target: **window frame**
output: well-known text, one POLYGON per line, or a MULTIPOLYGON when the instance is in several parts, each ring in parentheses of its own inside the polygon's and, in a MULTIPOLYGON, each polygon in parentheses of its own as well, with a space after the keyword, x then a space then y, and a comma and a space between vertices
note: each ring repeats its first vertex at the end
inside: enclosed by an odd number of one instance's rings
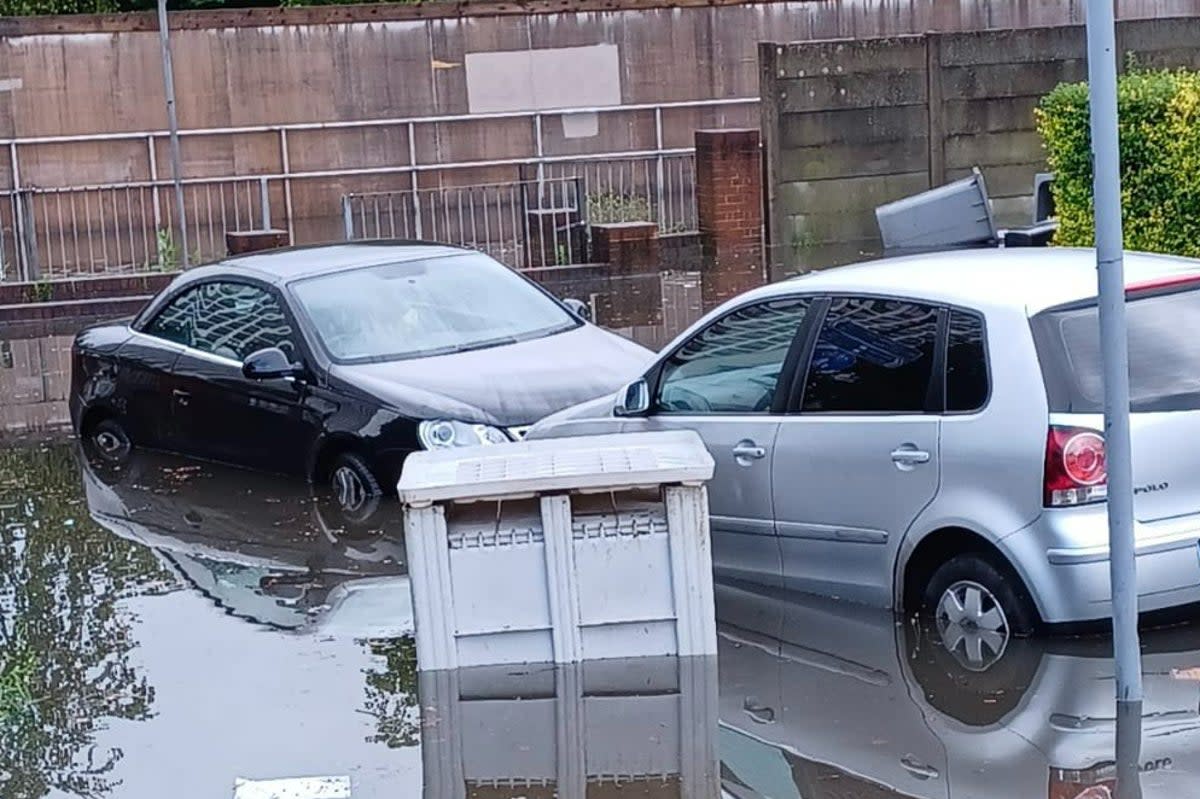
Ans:
POLYGON ((690 417, 713 418, 737 418, 741 417, 760 418, 783 415, 790 386, 803 356, 803 346, 808 337, 810 328, 823 300, 821 295, 805 292, 790 292, 785 294, 750 299, 735 306, 696 329, 692 333, 669 350, 664 352, 645 376, 651 400, 645 416, 677 419, 690 417), (684 347, 730 316, 751 307, 789 300, 804 300, 809 302, 809 307, 802 322, 798 326, 785 355, 770 407, 765 412, 745 411, 715 411, 665 412, 661 410, 660 402, 663 374, 666 364, 684 347))
POLYGON ((296 352, 296 358, 302 363, 307 363, 306 340, 282 292, 268 282, 238 275, 213 275, 204 278, 186 282, 165 295, 146 312, 143 318, 137 318, 131 328, 138 334, 162 343, 180 348, 185 354, 213 361, 224 365, 235 366, 240 371, 244 361, 239 361, 201 349, 166 339, 147 331, 175 300, 190 292, 200 290, 206 285, 221 283, 242 285, 261 290, 276 300, 292 331, 292 342, 296 352))
POLYGON ((802 367, 795 371, 783 413, 790 416, 835 417, 967 416, 980 413, 990 404, 993 384, 988 340, 986 315, 977 310, 943 302, 915 297, 870 292, 834 291, 820 294, 821 304, 810 328, 800 358, 802 367), (926 389, 925 409, 921 410, 889 411, 824 411, 804 410, 803 403, 814 352, 829 309, 834 299, 882 300, 929 306, 938 314, 931 373, 926 389), (950 315, 954 310, 977 317, 982 324, 987 391, 983 405, 971 411, 947 411, 947 359, 950 315))
POLYGON ((991 367, 991 353, 986 314, 980 311, 959 306, 945 305, 946 333, 939 342, 942 359, 942 391, 941 414, 945 416, 972 416, 984 411, 990 404, 993 391, 993 371, 991 367), (965 410, 951 410, 947 409, 948 391, 949 316, 955 312, 974 317, 979 321, 980 325, 986 388, 982 403, 973 409, 965 410))

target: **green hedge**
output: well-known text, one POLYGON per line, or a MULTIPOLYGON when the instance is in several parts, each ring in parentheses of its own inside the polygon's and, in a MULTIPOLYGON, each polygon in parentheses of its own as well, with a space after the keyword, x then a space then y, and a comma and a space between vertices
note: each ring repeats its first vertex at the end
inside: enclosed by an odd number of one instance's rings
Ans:
MULTIPOLYGON (((1120 77, 1118 91, 1124 238, 1126 249, 1200 256, 1200 73, 1185 71, 1150 71, 1133 69, 1120 77)), ((1037 126, 1043 140, 1050 169, 1055 173, 1053 193, 1060 224, 1054 243, 1067 246, 1093 246, 1094 235, 1088 89, 1085 83, 1062 84, 1043 99, 1035 113, 1037 126)))

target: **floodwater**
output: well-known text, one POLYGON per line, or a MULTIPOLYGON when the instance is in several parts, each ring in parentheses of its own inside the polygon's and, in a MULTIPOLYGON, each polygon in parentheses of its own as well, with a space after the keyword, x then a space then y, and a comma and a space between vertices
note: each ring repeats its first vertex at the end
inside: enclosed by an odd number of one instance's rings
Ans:
MULTIPOLYGON (((393 503, 363 525, 343 522, 328 502, 301 483, 156 453, 140 453, 125 470, 87 464, 67 436, 8 442, 0 450, 0 797, 233 798, 238 782, 306 778, 289 797, 423 797, 427 799, 598 799, 692 797, 699 799, 1106 799, 1142 796, 1165 799, 1200 796, 1200 625, 1143 633, 1146 700, 1141 723, 1123 726, 1141 745, 1117 760, 1110 643, 1106 639, 1017 640, 981 659, 918 624, 856 606, 732 585, 717 585, 718 658, 597 662, 575 667, 531 666, 474 669, 418 676, 399 510, 393 503)), ((55 341, 46 338, 23 368, 21 398, 4 388, 0 405, 55 408, 54 377, 44 373, 42 394, 29 370, 56 368, 55 341)), ((53 411, 37 410, 26 429, 52 428, 53 411)))

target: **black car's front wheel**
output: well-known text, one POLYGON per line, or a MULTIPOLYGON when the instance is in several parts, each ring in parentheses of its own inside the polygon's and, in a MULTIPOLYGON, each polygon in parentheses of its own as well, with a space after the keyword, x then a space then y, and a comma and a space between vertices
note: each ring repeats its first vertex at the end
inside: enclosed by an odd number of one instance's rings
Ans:
POLYGON ((84 443, 90 454, 107 464, 117 466, 126 465, 133 451, 133 443, 127 431, 116 419, 106 418, 91 427, 84 437, 84 443))
POLYGON ((383 493, 378 481, 365 460, 355 453, 340 453, 333 461, 330 471, 330 484, 334 498, 340 511, 347 520, 358 523, 365 522, 373 517, 379 506, 383 493))

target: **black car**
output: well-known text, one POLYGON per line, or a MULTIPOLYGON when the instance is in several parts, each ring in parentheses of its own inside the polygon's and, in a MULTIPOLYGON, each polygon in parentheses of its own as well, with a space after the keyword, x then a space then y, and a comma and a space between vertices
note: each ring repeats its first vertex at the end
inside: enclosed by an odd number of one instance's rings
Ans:
POLYGON ((405 456, 415 450, 518 440, 526 427, 549 413, 612 392, 643 369, 650 356, 644 348, 590 324, 576 308, 480 252, 442 245, 398 242, 361 242, 288 249, 238 257, 182 273, 133 320, 93 327, 78 333, 73 346, 70 416, 86 448, 117 463, 136 446, 162 449, 269 471, 296 474, 331 485, 344 510, 364 509, 396 484, 405 456))

